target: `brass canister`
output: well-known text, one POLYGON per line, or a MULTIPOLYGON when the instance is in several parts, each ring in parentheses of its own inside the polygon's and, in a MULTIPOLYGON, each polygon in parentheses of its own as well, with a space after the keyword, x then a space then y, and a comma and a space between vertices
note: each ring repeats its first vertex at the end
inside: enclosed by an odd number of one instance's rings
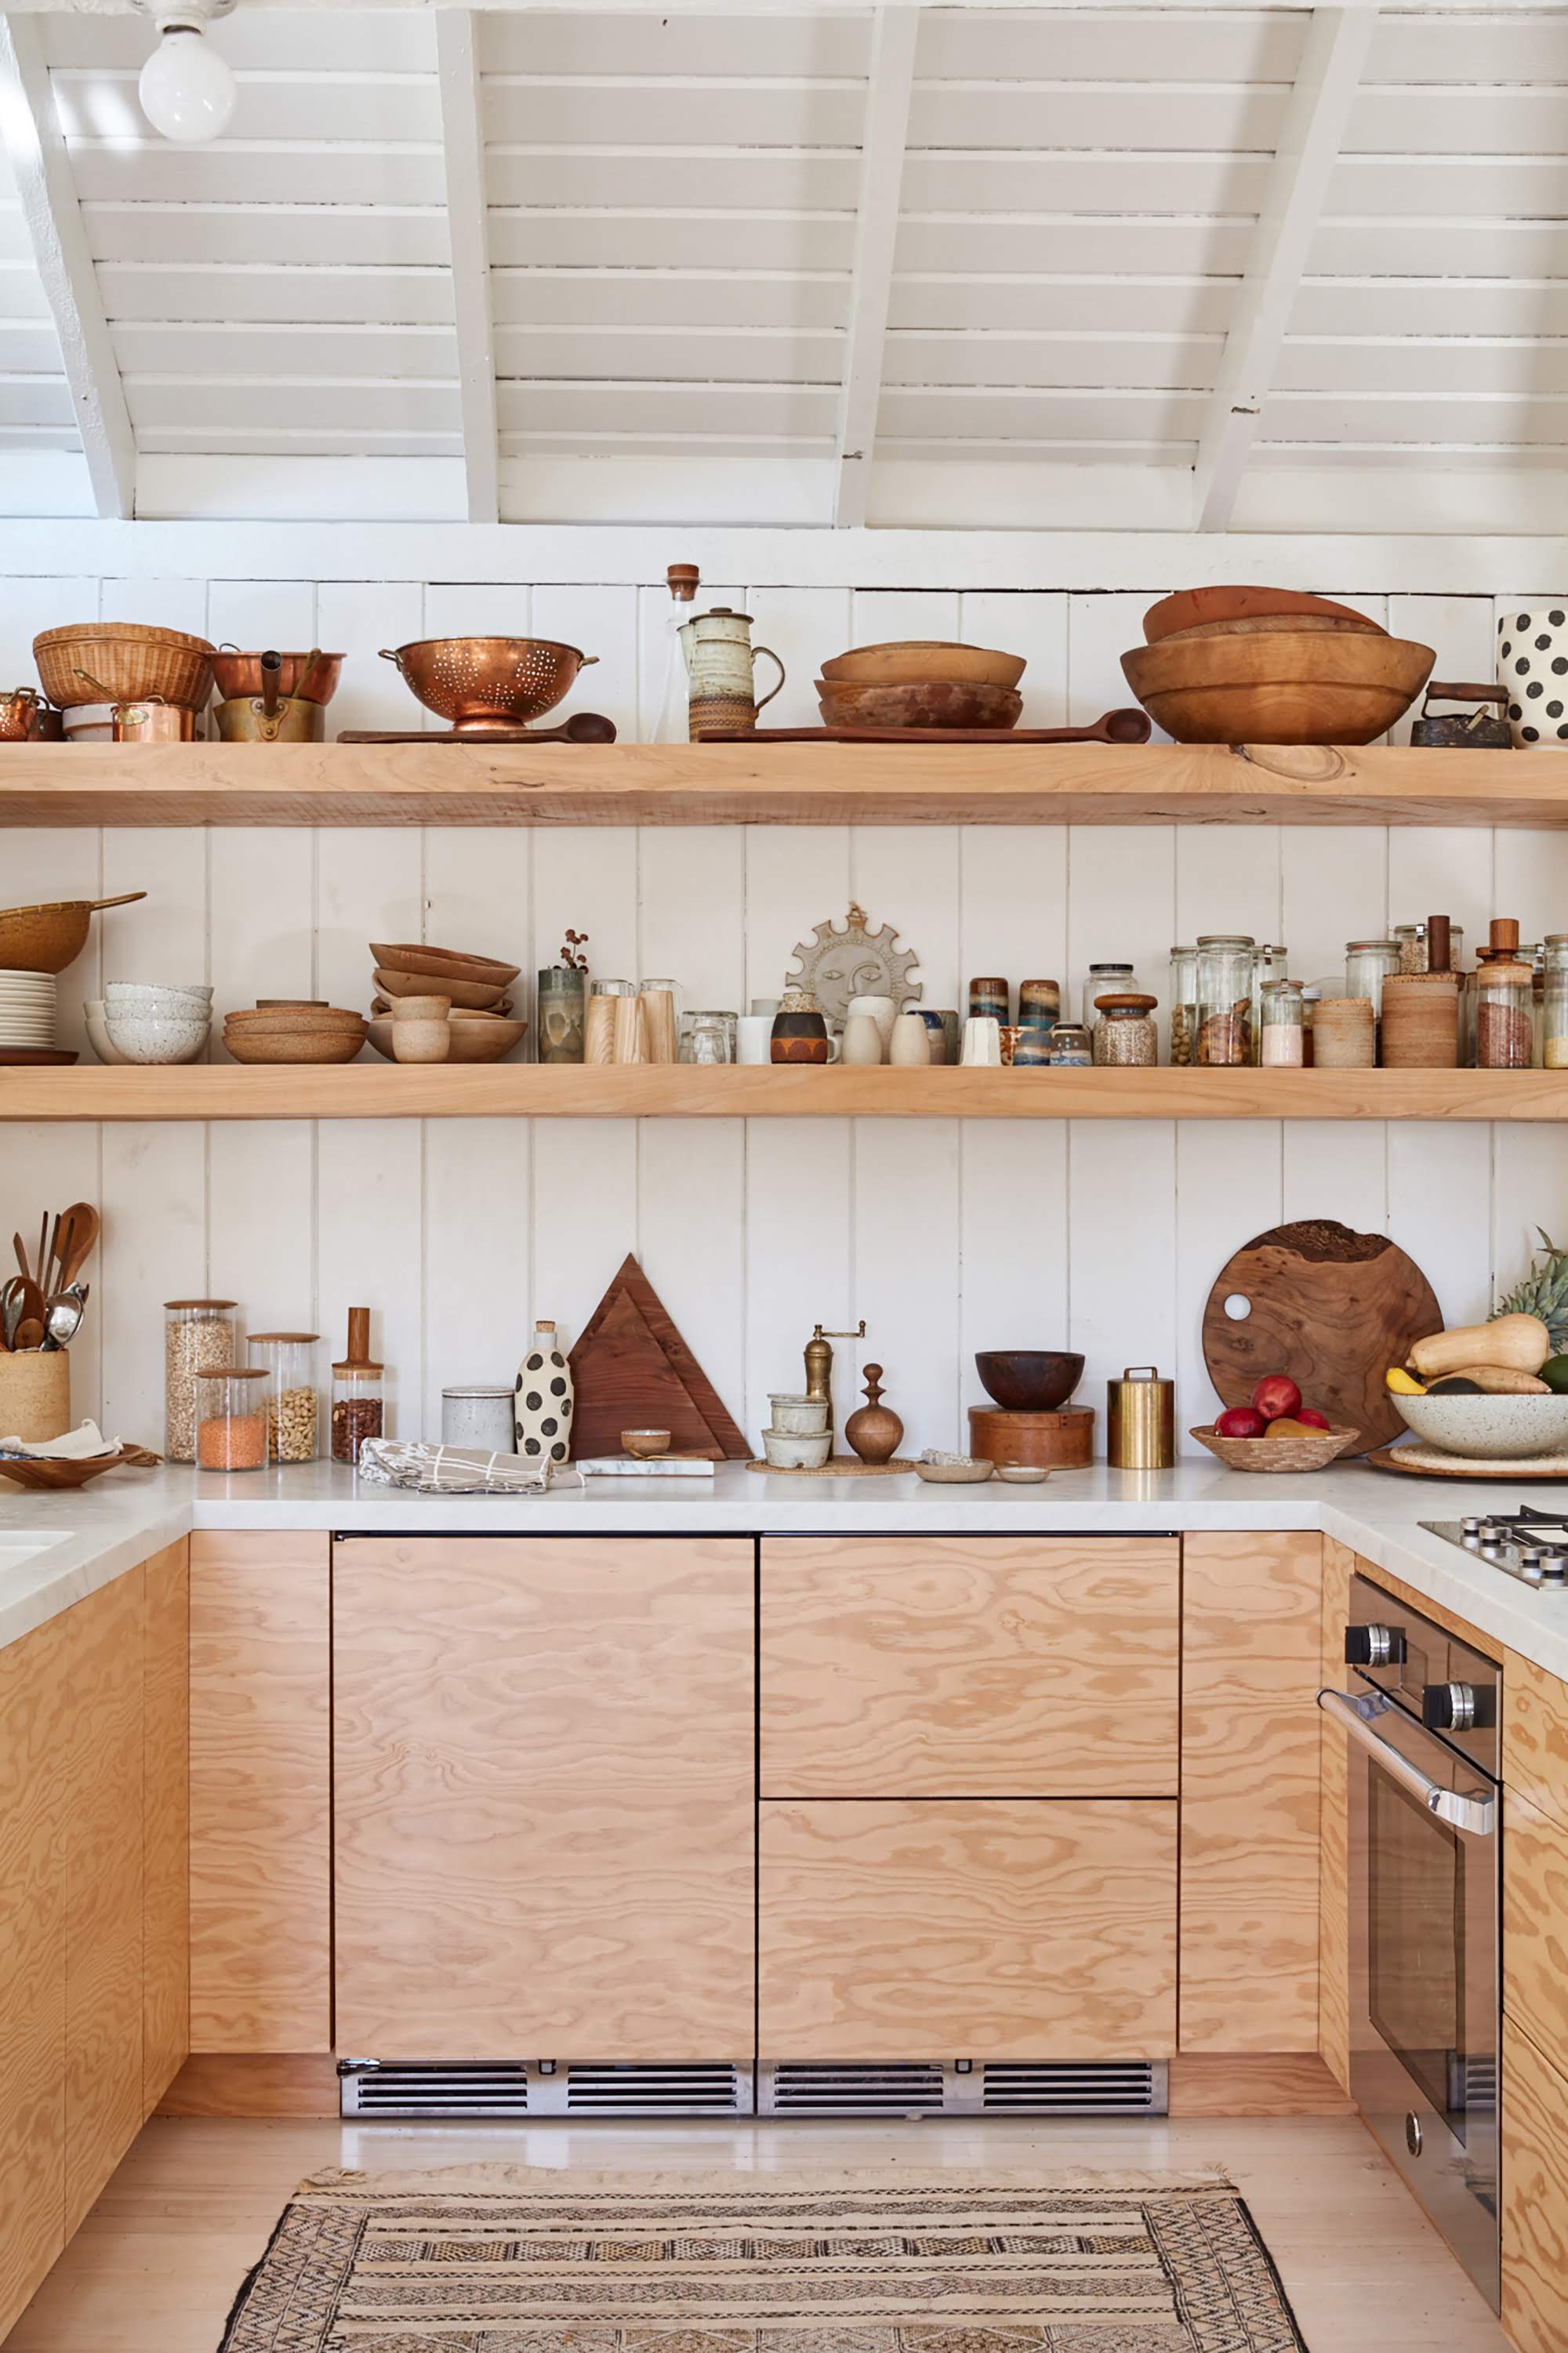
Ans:
POLYGON ((1115 1469, 1142 1471, 1171 1469, 1175 1463, 1174 1381, 1159 1376, 1156 1366, 1127 1367, 1121 1377, 1107 1380, 1108 1465, 1115 1469))

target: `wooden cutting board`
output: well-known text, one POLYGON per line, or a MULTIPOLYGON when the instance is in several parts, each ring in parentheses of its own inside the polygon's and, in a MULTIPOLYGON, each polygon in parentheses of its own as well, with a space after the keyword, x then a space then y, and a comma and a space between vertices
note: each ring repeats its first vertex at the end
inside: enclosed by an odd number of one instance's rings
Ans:
POLYGON ((1210 1377, 1226 1408, 1246 1405, 1258 1378, 1272 1372, 1287 1372, 1301 1388, 1303 1401, 1361 1433, 1345 1459, 1389 1443, 1406 1429, 1384 1387, 1387 1368, 1404 1362, 1414 1342, 1443 1329, 1443 1315, 1430 1285, 1413 1260, 1385 1236, 1357 1233, 1333 1220, 1306 1220, 1273 1229, 1255 1237, 1223 1267, 1208 1296, 1203 1321, 1203 1347, 1210 1377), (1226 1301, 1249 1302, 1249 1311, 1238 1321, 1226 1312, 1226 1301))

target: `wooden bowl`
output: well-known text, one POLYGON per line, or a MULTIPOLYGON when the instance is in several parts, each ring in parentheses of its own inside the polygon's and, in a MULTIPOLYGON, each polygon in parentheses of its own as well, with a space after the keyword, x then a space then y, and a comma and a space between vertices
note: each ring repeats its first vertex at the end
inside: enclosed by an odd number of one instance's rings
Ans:
POLYGON ((1165 644, 1217 637, 1285 634, 1330 634, 1348 631, 1386 636, 1387 632, 1373 621, 1359 617, 1353 618, 1332 614, 1306 613, 1288 615, 1256 615, 1201 623, 1188 628, 1166 633, 1157 641, 1165 644))
MULTIPOLYGON (((441 992, 448 997, 455 1008, 495 1011, 505 996, 505 984, 481 983, 443 976, 441 992)), ((432 976, 377 965, 373 976, 377 989, 389 999, 430 994, 432 976)))
POLYGON ((1212 1425, 1193 1429, 1189 1433, 1228 1468, 1239 1471, 1272 1473, 1312 1472, 1325 1467, 1359 1439, 1359 1430, 1339 1427, 1310 1437, 1238 1439, 1217 1437, 1212 1425))
POLYGON ((1199 624, 1253 617, 1305 614, 1336 617, 1381 632, 1381 626, 1347 606, 1308 593, 1263 586, 1212 586, 1175 593, 1157 601, 1145 614, 1143 623, 1145 640, 1151 644, 1199 624))
POLYGON ((362 1018, 353 1028, 287 1029, 270 1033, 225 1029, 224 1042, 234 1060, 244 1064, 330 1064, 352 1062, 365 1042, 369 1026, 362 1018))
POLYGON ((1049 1412, 1067 1404, 1082 1376, 1085 1359, 1082 1354, 1052 1351, 1003 1350, 976 1353, 974 1362, 983 1384, 996 1406, 1008 1412, 1049 1412))
MULTIPOLYGON (((494 1017, 468 1014, 449 1018, 449 1062, 479 1064, 498 1061, 515 1050, 528 1031, 527 1020, 505 1020, 494 1017)), ((396 1060, 392 1043, 394 1022, 390 1016, 377 1016, 368 1022, 368 1041, 375 1051, 387 1060, 396 1060)))
POLYGON ((208 640, 184 633, 142 625, 111 622, 77 625, 46 631, 34 638, 34 654, 47 701, 61 711, 104 701, 104 691, 114 701, 137 702, 154 698, 192 711, 204 709, 212 693, 214 647, 208 640), (77 673, 89 672, 92 684, 77 673))
POLYGON ((277 1029, 330 1030, 362 1024, 364 1018, 353 1010, 325 1006, 277 1004, 250 1009, 237 1009, 226 1015, 226 1028, 236 1028, 247 1031, 264 1033, 277 1029))
POLYGON ((74 963, 87 944, 91 914, 104 907, 135 902, 147 897, 146 892, 135 892, 103 902, 57 902, 0 910, 0 971, 59 974, 74 963))
POLYGON ((497 960, 413 944, 370 944, 374 964, 411 976, 466 981, 485 987, 503 987, 519 976, 521 967, 497 960))
POLYGON ((1016 725, 1023 700, 1014 690, 981 683, 932 681, 898 685, 842 684, 818 680, 819 710, 826 725, 909 729, 951 728, 1005 731, 1016 725))
POLYGON ((1352 631, 1338 634, 1284 633, 1162 641, 1124 653, 1121 665, 1133 691, 1156 722, 1179 742, 1231 744, 1356 744, 1368 743, 1398 722, 1425 683, 1436 656, 1429 647, 1373 633, 1352 631))
POLYGON ((900 685, 943 682, 988 685, 1005 689, 1016 688, 1026 667, 1026 659, 952 641, 889 641, 852 649, 822 664, 822 679, 835 684, 900 685))
POLYGON ((637 1429, 624 1430, 619 1435, 623 1451, 637 1460, 650 1460, 667 1454, 671 1446, 671 1433, 668 1430, 637 1429))
POLYGON ((110 1471, 126 1467, 156 1467, 163 1458, 144 1448, 124 1443, 116 1454, 84 1460, 55 1458, 0 1458, 0 1477, 26 1489, 39 1492, 65 1492, 77 1490, 110 1471))

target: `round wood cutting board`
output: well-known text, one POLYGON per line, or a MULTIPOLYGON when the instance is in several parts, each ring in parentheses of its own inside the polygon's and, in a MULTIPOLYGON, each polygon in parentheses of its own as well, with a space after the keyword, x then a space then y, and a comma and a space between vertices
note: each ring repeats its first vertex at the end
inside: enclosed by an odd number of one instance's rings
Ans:
POLYGON ((1343 1459, 1388 1444, 1406 1429, 1384 1385, 1387 1367, 1404 1363, 1414 1342, 1443 1329, 1443 1315, 1431 1287, 1415 1261, 1385 1236, 1357 1233, 1334 1220, 1313 1219, 1275 1228, 1255 1237, 1223 1267, 1208 1296, 1203 1321, 1203 1347, 1209 1376, 1226 1408, 1246 1405, 1258 1380, 1267 1373, 1287 1372, 1300 1386, 1305 1402, 1361 1433, 1343 1459), (1248 1312, 1238 1320, 1226 1313, 1226 1302, 1248 1302, 1248 1312))

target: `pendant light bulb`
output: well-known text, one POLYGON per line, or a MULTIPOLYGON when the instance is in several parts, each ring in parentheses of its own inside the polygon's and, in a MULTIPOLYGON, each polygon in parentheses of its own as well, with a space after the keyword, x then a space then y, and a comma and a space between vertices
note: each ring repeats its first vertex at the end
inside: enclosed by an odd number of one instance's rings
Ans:
POLYGON ((238 89, 230 66, 205 38, 205 21, 210 10, 198 0, 194 0, 177 13, 159 15, 160 44, 142 68, 139 84, 140 103, 151 125, 166 140, 183 145, 203 143, 222 136, 233 116, 238 89))

